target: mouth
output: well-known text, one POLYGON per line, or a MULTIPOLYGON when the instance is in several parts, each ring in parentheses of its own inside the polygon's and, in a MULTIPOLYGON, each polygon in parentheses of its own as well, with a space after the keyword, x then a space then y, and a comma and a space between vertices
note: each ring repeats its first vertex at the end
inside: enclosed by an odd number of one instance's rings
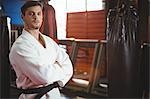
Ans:
POLYGON ((37 20, 35 20, 34 19, 33 23, 37 24, 41 22, 37 20))
POLYGON ((34 22, 35 24, 39 24, 39 22, 34 22))

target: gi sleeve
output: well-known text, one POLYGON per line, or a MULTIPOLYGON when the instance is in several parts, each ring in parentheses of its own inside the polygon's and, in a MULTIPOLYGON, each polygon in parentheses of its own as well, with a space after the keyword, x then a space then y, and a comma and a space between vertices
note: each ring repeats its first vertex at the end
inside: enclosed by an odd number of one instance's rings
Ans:
POLYGON ((9 56, 11 64, 17 66, 22 73, 26 76, 36 85, 46 85, 54 82, 55 81, 63 79, 63 82, 65 82, 69 79, 70 75, 70 71, 72 68, 69 66, 67 65, 71 65, 70 61, 66 62, 63 62, 68 60, 66 57, 65 60, 62 60, 62 55, 61 57, 57 59, 61 62, 60 63, 64 65, 62 69, 60 67, 57 63, 53 64, 49 62, 49 63, 42 61, 41 57, 39 57, 35 48, 33 48, 33 46, 29 44, 22 44, 18 46, 17 46, 12 49, 12 51, 9 56), (66 78, 63 76, 66 74, 66 78), (69 72, 69 73, 65 73, 65 72, 69 72), (60 75, 63 74, 64 72, 64 75, 60 75), (64 70, 64 71, 62 70, 63 68, 64 70), (69 69, 66 69, 67 68, 69 69))
POLYGON ((58 51, 57 58, 56 60, 62 71, 62 74, 60 74, 64 76, 63 77, 61 80, 63 82, 63 86, 69 81, 73 74, 73 67, 70 59, 68 54, 58 46, 56 47, 58 47, 58 51))

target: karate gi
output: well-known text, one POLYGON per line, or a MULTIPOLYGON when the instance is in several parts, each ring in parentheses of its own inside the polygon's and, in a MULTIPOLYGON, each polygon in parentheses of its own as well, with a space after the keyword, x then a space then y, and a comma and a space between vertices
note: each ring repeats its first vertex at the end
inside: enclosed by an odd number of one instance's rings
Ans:
MULTIPOLYGON (((13 45, 10 52, 9 56, 10 62, 13 67, 15 71, 17 76, 16 83, 18 88, 23 88, 23 89, 40 87, 45 86, 59 80, 63 82, 63 85, 65 85, 70 79, 73 73, 72 63, 71 62, 67 53, 59 47, 57 43, 56 43, 50 38, 40 33, 40 34, 44 39, 46 47, 45 49, 30 33, 29 33, 23 29, 23 31, 22 33, 17 39, 13 45)), ((42 99, 61 99, 59 90, 58 88, 54 88, 54 89, 50 91, 41 98, 42 99)), ((19 98, 20 99, 34 99, 32 98, 36 95, 30 94, 21 94, 19 98)))

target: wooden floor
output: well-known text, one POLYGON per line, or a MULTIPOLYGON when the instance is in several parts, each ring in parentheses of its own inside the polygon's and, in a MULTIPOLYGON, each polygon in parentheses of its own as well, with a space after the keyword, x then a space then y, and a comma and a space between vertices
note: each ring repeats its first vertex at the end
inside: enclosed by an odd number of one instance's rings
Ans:
POLYGON ((79 91, 72 90, 68 89, 64 89, 61 91, 62 95, 63 97, 64 95, 64 99, 104 99, 105 97, 100 96, 92 94, 79 91))
MULTIPOLYGON (((62 99, 104 99, 104 97, 96 96, 98 95, 94 95, 87 93, 83 93, 85 92, 78 91, 67 89, 65 89, 65 88, 61 90, 61 93, 62 99)), ((17 99, 18 95, 18 94, 15 90, 11 89, 10 92, 10 97, 12 97, 8 99, 17 99)))

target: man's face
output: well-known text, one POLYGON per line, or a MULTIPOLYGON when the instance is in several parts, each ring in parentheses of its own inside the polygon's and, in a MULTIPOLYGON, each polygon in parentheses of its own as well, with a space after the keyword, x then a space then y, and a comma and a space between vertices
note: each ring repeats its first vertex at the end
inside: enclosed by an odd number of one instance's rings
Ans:
POLYGON ((26 28, 31 29, 39 29, 41 26, 43 18, 42 12, 42 8, 39 6, 32 6, 34 7, 30 7, 26 10, 25 15, 22 15, 22 17, 24 21, 26 28))

